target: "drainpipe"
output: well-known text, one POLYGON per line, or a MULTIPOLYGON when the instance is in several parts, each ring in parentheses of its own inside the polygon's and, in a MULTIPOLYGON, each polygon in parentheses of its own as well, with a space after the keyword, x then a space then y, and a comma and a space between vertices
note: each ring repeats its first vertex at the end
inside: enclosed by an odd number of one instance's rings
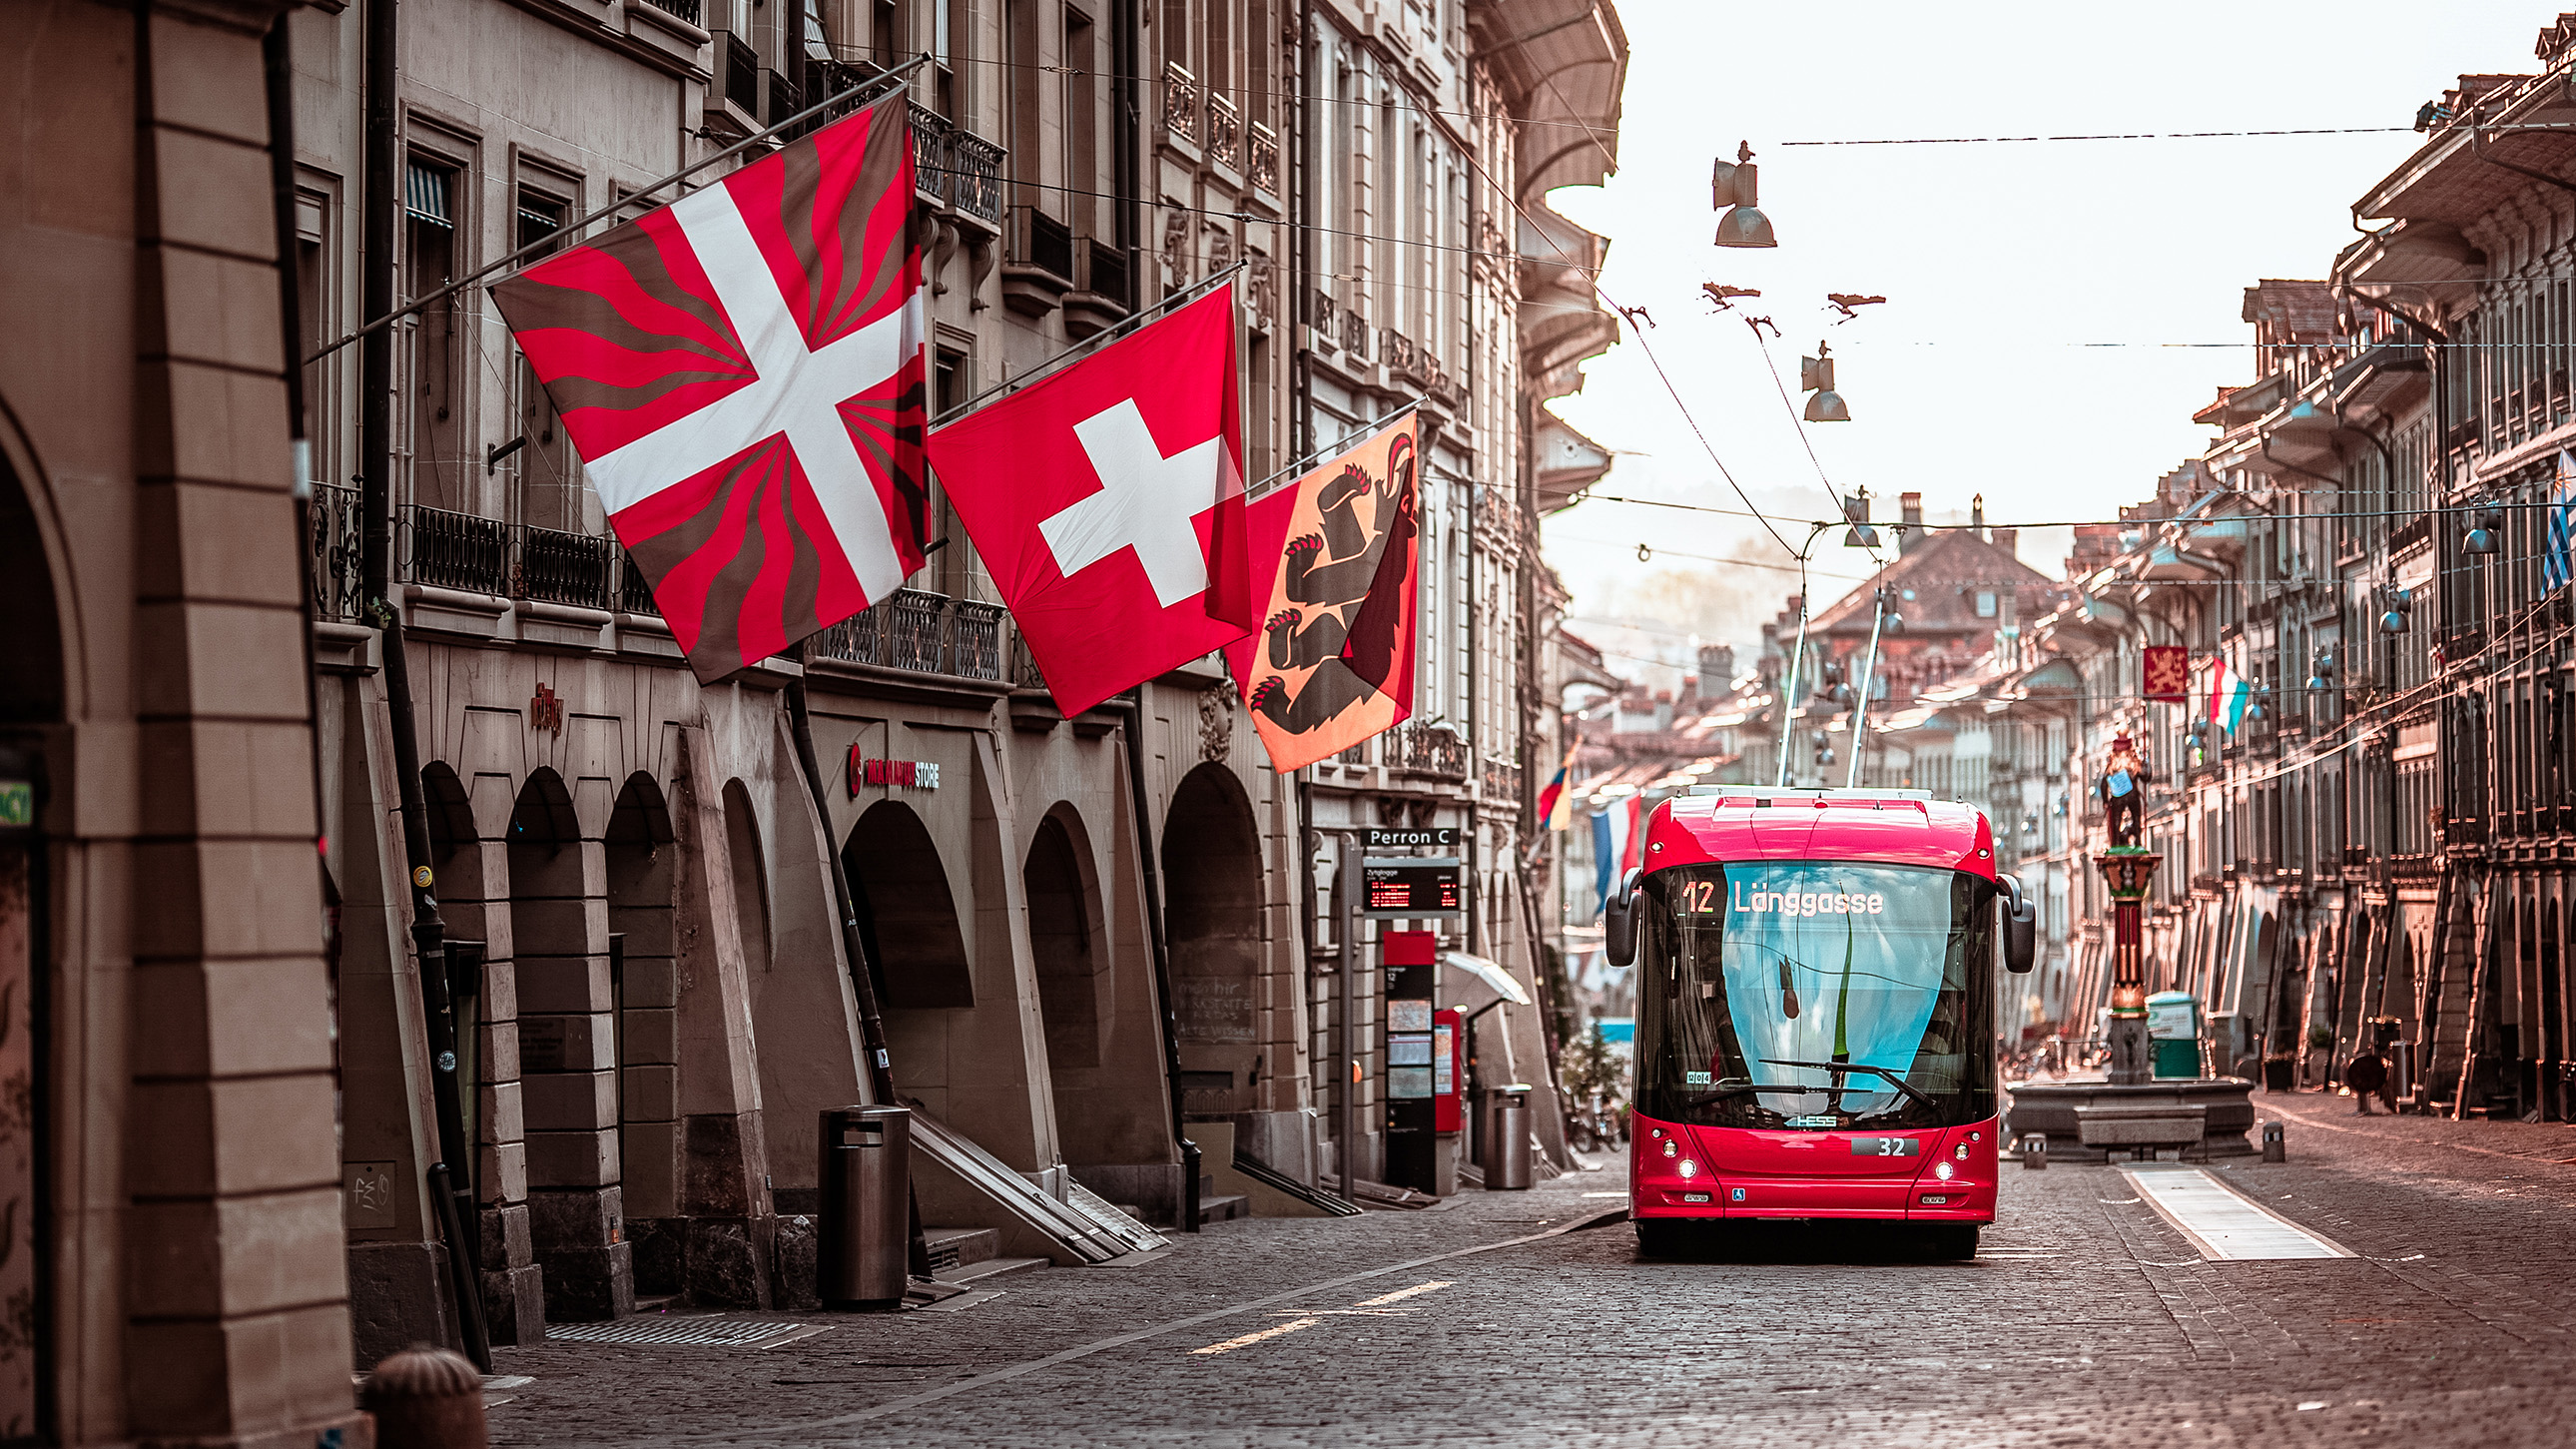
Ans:
MULTIPOLYGON (((410 929, 424 1013, 441 1160, 427 1170, 429 1192, 443 1227, 462 1337, 468 1357, 485 1373, 491 1372, 491 1353, 479 1283, 479 1224, 470 1173, 472 1156, 457 1073, 457 1026, 447 970, 443 923, 436 902, 416 722, 402 620, 389 600, 392 529, 391 385, 393 334, 388 327, 367 334, 361 349, 361 505, 364 521, 362 562, 367 613, 379 632, 412 917, 410 929)), ((365 130, 362 307, 369 317, 393 310, 401 142, 397 129, 397 0, 367 0, 363 41, 365 130)))
POLYGON ((1146 792, 1142 758, 1144 713, 1142 684, 1127 694, 1121 704, 1126 717, 1125 753, 1138 847, 1138 863, 1146 897, 1146 913, 1160 1015, 1170 1113, 1170 1131, 1180 1156, 1184 1179, 1179 1213, 1180 1231, 1199 1232, 1201 1149, 1186 1134, 1183 1115, 1182 1082, 1177 1023, 1162 902, 1157 849, 1146 792))

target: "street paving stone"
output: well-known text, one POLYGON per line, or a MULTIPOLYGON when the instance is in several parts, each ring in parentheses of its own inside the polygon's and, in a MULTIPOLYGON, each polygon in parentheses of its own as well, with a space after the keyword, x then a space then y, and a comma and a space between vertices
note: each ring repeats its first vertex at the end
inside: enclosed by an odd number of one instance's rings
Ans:
POLYGON ((1721 1260, 1641 1261, 1626 1225, 1560 1230, 1616 1204, 1617 1164, 1517 1193, 1469 1193, 1440 1210, 1337 1220, 1248 1219, 1217 1225, 1152 1263, 1017 1274, 1001 1296, 957 1314, 775 1315, 832 1329, 770 1350, 559 1343, 498 1351, 500 1372, 534 1377, 491 1413, 495 1444, 1561 1445, 2296 1445, 2396 1439, 2410 1446, 2576 1444, 2576 1161, 2576 1129, 2353 1115, 2348 1098, 2257 1095, 2259 1114, 2287 1122, 2290 1162, 2221 1161, 2213 1176, 2358 1255, 2307 1261, 2205 1261, 2114 1169, 2058 1164, 2041 1173, 2006 1165, 1999 1219, 1974 1263, 1932 1263, 1852 1241, 1770 1240, 1721 1260), (1336 1283, 1370 1271, 1551 1231, 1537 1240, 1336 1283), (1059 1363, 1040 1360, 1135 1335, 1059 1363))

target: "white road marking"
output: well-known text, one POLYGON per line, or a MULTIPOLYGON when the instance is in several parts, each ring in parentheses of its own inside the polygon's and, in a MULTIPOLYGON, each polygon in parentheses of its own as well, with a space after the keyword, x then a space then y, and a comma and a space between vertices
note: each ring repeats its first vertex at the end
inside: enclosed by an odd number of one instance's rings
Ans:
POLYGON ((1192 1355, 1217 1355, 1289 1333, 1315 1326, 1321 1322, 1321 1318, 1307 1317, 1215 1344, 1191 1350, 1192 1355))
POLYGON ((2142 1197, 2187 1238, 2206 1260, 2262 1260, 2350 1258, 2354 1253, 2251 1200, 2200 1168, 2140 1166, 2120 1169, 2142 1197))
POLYGON ((1425 1283, 1357 1303, 1354 1307, 1363 1308, 1379 1307, 1422 1294, 1433 1292, 1454 1285, 1449 1281, 1434 1281, 1425 1283))

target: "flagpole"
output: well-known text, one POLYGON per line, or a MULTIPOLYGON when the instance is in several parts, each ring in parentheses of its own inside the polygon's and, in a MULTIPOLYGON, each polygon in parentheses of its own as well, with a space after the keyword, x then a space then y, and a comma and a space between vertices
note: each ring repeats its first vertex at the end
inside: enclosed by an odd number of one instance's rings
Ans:
POLYGON ((1026 386, 1040 377, 1126 333, 1151 318, 1196 299, 1248 267, 1248 260, 1240 260, 1155 305, 1141 310, 1060 353, 1046 359, 1022 375, 999 382, 932 418, 928 426, 936 427, 959 418, 1002 393, 1026 386))
POLYGON ((864 91, 901 77, 930 59, 926 53, 896 67, 881 71, 822 101, 563 226, 536 241, 527 244, 459 280, 413 300, 366 323, 302 359, 307 366, 408 315, 429 307, 534 254, 548 251, 563 238, 634 204, 636 201, 768 140, 774 135, 837 106, 864 91))
MULTIPOLYGON (((1352 438, 1364 439, 1409 411, 1418 409, 1423 401, 1416 397, 1401 404, 1392 410, 1359 426, 1350 437, 1316 451, 1259 481, 1247 490, 1247 497, 1258 497, 1282 480, 1299 473, 1331 455, 1352 445, 1352 438)), ((1473 479, 1459 479, 1472 483, 1473 479)))

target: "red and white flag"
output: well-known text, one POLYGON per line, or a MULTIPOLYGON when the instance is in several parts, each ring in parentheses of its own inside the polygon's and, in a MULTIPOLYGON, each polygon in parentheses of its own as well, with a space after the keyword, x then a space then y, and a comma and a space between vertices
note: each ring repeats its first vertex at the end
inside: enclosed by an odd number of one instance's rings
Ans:
POLYGON ((560 414, 617 534, 652 585, 656 601, 702 682, 721 678, 862 610, 922 565, 927 495, 923 469, 925 320, 919 254, 909 224, 915 182, 905 103, 900 94, 829 126, 682 199, 531 268, 491 289, 515 337, 560 414))
POLYGON ((1246 539, 1233 293, 1229 286, 930 436, 930 460, 1062 710, 1069 715, 1250 633, 1254 616, 1246 539))

